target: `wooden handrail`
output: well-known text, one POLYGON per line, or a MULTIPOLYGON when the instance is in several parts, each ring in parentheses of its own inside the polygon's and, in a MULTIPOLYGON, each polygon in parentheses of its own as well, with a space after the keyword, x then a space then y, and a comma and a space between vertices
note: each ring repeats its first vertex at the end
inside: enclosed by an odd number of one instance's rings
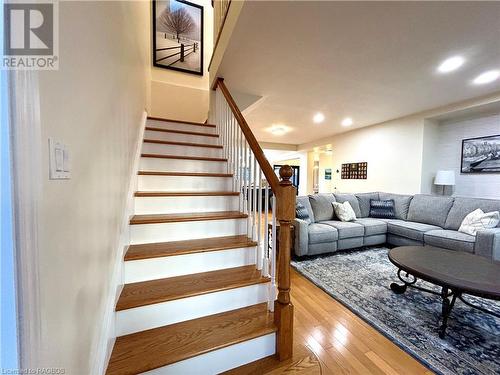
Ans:
POLYGON ((224 79, 220 77, 216 79, 212 89, 215 90, 219 87, 225 98, 232 112, 236 119, 238 124, 244 135, 262 171, 272 190, 276 194, 278 194, 280 188, 280 183, 273 169, 265 156, 263 151, 242 114, 224 83, 224 79))
POLYGON ((220 89, 242 132, 276 198, 276 219, 280 222, 279 243, 280 249, 277 262, 277 280, 278 296, 274 303, 274 320, 277 327, 276 346, 276 355, 281 362, 292 357, 293 341, 293 306, 290 299, 291 228, 295 215, 296 189, 290 180, 293 174, 293 169, 288 165, 282 166, 279 171, 280 180, 276 175, 244 117, 240 111, 225 84, 223 78, 217 78, 212 88, 213 90, 220 89))

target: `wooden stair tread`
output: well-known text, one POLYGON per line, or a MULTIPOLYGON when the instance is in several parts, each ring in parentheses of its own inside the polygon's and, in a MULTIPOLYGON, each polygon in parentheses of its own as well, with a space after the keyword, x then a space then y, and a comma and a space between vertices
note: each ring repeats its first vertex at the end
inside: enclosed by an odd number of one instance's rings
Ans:
POLYGON ((117 303, 116 307, 116 311, 124 310, 188 297, 237 288, 262 283, 266 283, 270 279, 266 277, 262 277, 261 272, 255 268, 255 265, 245 266, 206 272, 179 276, 161 279, 125 284, 117 303))
POLYGON ((238 192, 228 191, 204 191, 206 192, 200 191, 175 192, 155 191, 137 191, 135 194, 136 197, 170 197, 193 196, 238 196, 239 194, 238 192))
POLYGON ((217 173, 195 172, 173 172, 153 171, 139 171, 137 175, 156 176, 168 176, 191 177, 233 177, 233 173, 217 173))
POLYGON ((130 245, 123 260, 128 261, 170 256, 215 251, 237 248, 255 247, 258 243, 253 241, 245 235, 232 236, 208 238, 189 240, 157 243, 130 245))
POLYGON ((247 218, 249 215, 236 211, 218 211, 214 212, 208 212, 172 214, 153 214, 135 215, 131 218, 130 223, 131 225, 160 223, 181 222, 192 221, 215 220, 234 219, 247 218))
POLYGON ((171 155, 163 154, 154 154, 144 153, 146 154, 141 154, 141 157, 148 158, 155 158, 174 159, 191 160, 208 161, 223 162, 227 162, 227 158, 202 157, 192 156, 171 155))
POLYGON ((224 147, 221 145, 216 145, 197 143, 187 142, 169 141, 154 139, 144 139, 144 143, 164 144, 167 145, 175 145, 184 146, 195 147, 212 148, 221 149, 224 147))
POLYGON ((146 126, 145 129, 146 130, 163 132, 181 134, 212 137, 219 137, 219 135, 217 134, 210 133, 198 132, 179 130, 167 129, 154 127, 148 126, 146 126))
POLYGON ((151 116, 148 116, 147 119, 159 121, 169 122, 176 123, 184 124, 189 125, 202 126, 207 127, 216 128, 216 125, 203 123, 188 121, 176 120, 163 118, 151 116))
POLYGON ((117 337, 106 373, 108 375, 130 375, 148 371, 215 350, 276 332, 276 328, 273 322, 273 315, 267 311, 266 303, 174 324, 124 336, 117 337))

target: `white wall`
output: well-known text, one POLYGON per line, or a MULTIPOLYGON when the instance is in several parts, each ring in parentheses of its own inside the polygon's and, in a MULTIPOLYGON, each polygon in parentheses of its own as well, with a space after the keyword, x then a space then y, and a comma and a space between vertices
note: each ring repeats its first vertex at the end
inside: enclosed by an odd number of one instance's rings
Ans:
MULTIPOLYGON (((327 143, 333 149, 333 157, 331 189, 337 188, 337 192, 355 192, 386 191, 396 193, 416 193, 420 191, 423 123, 420 117, 413 116, 364 128, 358 129, 310 144, 300 145, 299 149, 316 147, 327 143), (364 180, 357 180, 341 179, 340 174, 336 173, 337 169, 341 170, 341 163, 368 162, 368 178, 364 180)), ((320 171, 320 181, 323 176, 325 171, 320 171)))
POLYGON ((204 9, 204 52, 204 72, 203 76, 154 67, 151 68, 151 95, 152 101, 150 115, 153 116, 181 120, 200 122, 204 122, 207 118, 209 107, 209 76, 208 69, 213 47, 213 9, 210 0, 191 0, 194 4, 202 5, 204 9))
MULTIPOLYGON (((492 198, 500 198, 500 174, 460 174, 462 139, 484 136, 496 135, 500 134, 500 114, 480 117, 464 120, 450 120, 440 123, 437 128, 437 135, 435 150, 432 161, 434 175, 437 170, 455 170, 456 184, 453 195, 492 198)), ((432 188, 429 184, 433 181, 428 181, 427 189, 432 188)))
POLYGON ((111 1, 79 2, 59 2, 60 28, 59 32, 60 54, 59 71, 40 72, 41 121, 43 153, 41 157, 43 178, 39 217, 40 290, 42 353, 40 367, 64 368, 66 374, 91 374, 92 352, 95 348, 103 325, 104 309, 110 284, 124 214, 134 149, 137 142, 142 113, 147 106, 150 80, 149 57, 149 14, 150 3, 146 1, 111 1), (72 162, 72 176, 70 180, 48 180, 48 136, 68 145, 72 162))

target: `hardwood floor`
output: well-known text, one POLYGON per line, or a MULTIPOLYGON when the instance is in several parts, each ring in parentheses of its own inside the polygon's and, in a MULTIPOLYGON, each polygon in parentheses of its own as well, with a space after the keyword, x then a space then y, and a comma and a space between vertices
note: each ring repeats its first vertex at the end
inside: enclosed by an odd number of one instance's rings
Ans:
POLYGON ((294 333, 294 355, 292 360, 280 363, 273 358, 268 358, 242 367, 229 372, 227 374, 274 374, 291 373, 308 374, 389 374, 393 375, 408 374, 422 374, 429 375, 433 373, 353 313, 302 276, 292 269, 292 284, 291 288, 292 302, 295 308, 294 333))

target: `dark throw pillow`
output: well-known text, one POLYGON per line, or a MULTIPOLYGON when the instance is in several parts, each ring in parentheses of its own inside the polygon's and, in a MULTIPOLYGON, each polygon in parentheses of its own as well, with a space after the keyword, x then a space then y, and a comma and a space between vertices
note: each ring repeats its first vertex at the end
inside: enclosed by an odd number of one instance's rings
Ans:
POLYGON ((302 203, 298 202, 296 204, 296 218, 303 220, 309 224, 312 222, 309 216, 308 210, 306 208, 302 203))
POLYGON ((370 211, 369 216, 374 218, 395 219, 395 204, 394 200, 376 200, 370 199, 370 211))

